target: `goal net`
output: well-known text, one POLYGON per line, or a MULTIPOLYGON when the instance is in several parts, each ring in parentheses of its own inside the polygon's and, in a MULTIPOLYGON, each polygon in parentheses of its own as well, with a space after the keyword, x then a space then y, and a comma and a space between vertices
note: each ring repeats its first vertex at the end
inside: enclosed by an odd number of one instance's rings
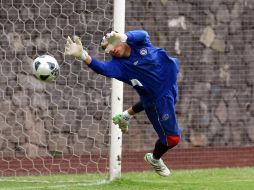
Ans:
POLYGON ((19 175, 38 175, 80 173, 95 173, 103 175, 108 173, 109 146, 110 140, 109 130, 111 109, 110 104, 111 80, 95 73, 82 63, 68 56, 64 57, 63 52, 67 36, 78 35, 91 55, 95 55, 100 59, 105 59, 104 51, 99 51, 99 43, 103 35, 112 29, 112 18, 113 2, 108 0, 70 1, 47 0, 43 1, 18 0, 12 1, 2 0, 0 6, 0 30, 1 40, 0 44, 1 70, 0 76, 1 80, 0 107, 0 172, 0 176, 19 175), (53 56, 57 59, 60 66, 60 75, 56 81, 48 83, 37 80, 31 73, 31 66, 33 59, 44 54, 48 54, 53 56))

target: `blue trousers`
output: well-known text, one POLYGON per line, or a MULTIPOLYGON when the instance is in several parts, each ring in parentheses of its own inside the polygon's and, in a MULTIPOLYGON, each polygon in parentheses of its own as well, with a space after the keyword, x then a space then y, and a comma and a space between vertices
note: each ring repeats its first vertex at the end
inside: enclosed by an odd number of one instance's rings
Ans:
POLYGON ((168 94, 163 96, 145 107, 145 111, 148 117, 160 140, 164 145, 171 146, 171 142, 172 138, 172 136, 174 140, 174 136, 175 137, 180 139, 181 132, 177 122, 175 111, 176 96, 175 96, 171 93, 168 94))

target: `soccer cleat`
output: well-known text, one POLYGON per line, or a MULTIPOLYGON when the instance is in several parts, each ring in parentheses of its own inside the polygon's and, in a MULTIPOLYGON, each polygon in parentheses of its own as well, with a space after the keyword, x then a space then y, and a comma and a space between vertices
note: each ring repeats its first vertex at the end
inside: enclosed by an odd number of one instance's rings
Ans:
POLYGON ((171 172, 170 171, 164 163, 162 159, 156 160, 153 158, 153 154, 151 153, 147 153, 146 155, 145 153, 144 160, 147 162, 153 167, 156 173, 160 175, 165 177, 170 175, 171 172))
POLYGON ((118 114, 114 116, 113 117, 112 119, 114 124, 117 125, 117 123, 120 129, 121 129, 122 133, 127 133, 128 131, 129 120, 126 118, 125 119, 122 113, 121 113, 119 114, 118 114))

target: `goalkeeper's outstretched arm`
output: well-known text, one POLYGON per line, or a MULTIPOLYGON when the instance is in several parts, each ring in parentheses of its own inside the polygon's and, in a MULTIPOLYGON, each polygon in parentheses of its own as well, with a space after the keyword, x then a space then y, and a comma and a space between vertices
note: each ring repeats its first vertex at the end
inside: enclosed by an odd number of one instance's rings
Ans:
POLYGON ((94 58, 91 57, 88 53, 83 47, 79 37, 75 36, 73 37, 73 41, 68 35, 67 41, 65 47, 65 54, 68 55, 72 56, 84 62, 85 63, 93 70, 97 73, 111 78, 115 78, 121 81, 125 82, 124 79, 122 70, 123 70, 122 66, 121 65, 116 63, 116 61, 109 61, 107 62, 103 61, 99 61, 94 58))
MULTIPOLYGON (((80 39, 78 36, 74 36, 73 39, 73 41, 68 35, 67 41, 65 47, 65 54, 73 56, 83 61, 87 64, 90 64, 92 61, 92 59, 88 54, 86 50, 84 50, 80 39)), ((101 47, 106 51, 104 52, 108 53, 114 49, 119 43, 126 42, 127 40, 127 35, 118 33, 114 31, 110 32, 112 33, 107 33, 107 35, 103 37, 101 43, 101 47)))

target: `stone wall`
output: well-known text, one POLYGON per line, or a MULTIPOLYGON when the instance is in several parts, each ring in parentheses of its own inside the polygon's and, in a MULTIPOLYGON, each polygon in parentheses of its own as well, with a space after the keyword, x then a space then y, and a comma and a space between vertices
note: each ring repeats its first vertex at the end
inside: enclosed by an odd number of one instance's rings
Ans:
MULTIPOLYGON (((154 45, 165 48, 172 55, 180 59, 179 87, 179 101, 176 107, 177 115, 182 132, 182 140, 178 147, 209 146, 253 146, 254 142, 254 111, 253 106, 254 96, 253 87, 254 77, 253 73, 254 57, 254 24, 253 20, 254 16, 254 2, 250 0, 237 0, 233 1, 225 0, 162 0, 158 1, 146 0, 127 1, 126 22, 126 26, 127 30, 142 28, 149 32, 154 45)), ((124 138, 126 149, 151 149, 157 137, 154 133, 152 127, 146 119, 143 113, 132 122, 130 134, 124 138), (130 143, 134 141, 139 143, 136 144, 130 143)), ((138 97, 131 97, 127 96, 125 100, 129 105, 138 100, 138 97)), ((126 91, 133 93, 129 87, 125 87, 126 91)))
MULTIPOLYGON (((112 28, 112 19, 113 1, 104 0, 72 1, 11 1, 3 0, 1 4, 0 27, 0 56, 1 62, 0 79, 0 131, 0 150, 2 155, 23 156, 49 156, 57 154, 88 154, 92 152, 101 153, 108 150, 109 140, 110 106, 110 91, 111 83, 109 79, 96 74, 78 61, 63 55, 65 40, 68 35, 78 35, 90 53, 101 59, 106 58, 98 45, 102 36, 112 28), (33 59, 42 54, 49 54, 54 56, 60 64, 60 75, 56 82, 50 83, 44 83, 37 80, 31 75, 31 64, 33 59)), ((183 134, 181 143, 179 147, 204 146, 238 146, 253 145, 254 139, 254 108, 252 103, 254 99, 253 87, 254 77, 253 73, 254 37, 254 3, 250 0, 204 0, 152 0, 126 0, 126 30, 139 29, 144 29, 148 31, 154 44, 164 48, 173 56, 178 57, 181 61, 179 77, 180 93, 176 111, 183 134)), ((156 136, 145 115, 141 113, 132 121, 129 134, 124 136, 123 146, 125 150, 139 150, 152 149, 156 136)), ((125 108, 138 100, 136 93, 129 87, 125 85, 124 102, 125 108)))
POLYGON ((0 147, 1 155, 10 156, 27 156, 31 157, 70 154, 78 155, 95 153, 100 154, 108 152, 109 136, 110 96, 111 80, 96 74, 82 63, 69 57, 63 55, 66 38, 75 34, 79 36, 91 54, 103 59, 104 54, 98 50, 101 37, 112 27, 112 3, 104 0, 96 1, 57 1, 47 0, 45 1, 1 1, 0 30, 0 57, 1 61, 0 82, 0 124, 0 147), (31 66, 33 59, 42 54, 51 54, 58 60, 60 67, 60 75, 55 82, 47 83, 39 81, 31 74, 31 66))

